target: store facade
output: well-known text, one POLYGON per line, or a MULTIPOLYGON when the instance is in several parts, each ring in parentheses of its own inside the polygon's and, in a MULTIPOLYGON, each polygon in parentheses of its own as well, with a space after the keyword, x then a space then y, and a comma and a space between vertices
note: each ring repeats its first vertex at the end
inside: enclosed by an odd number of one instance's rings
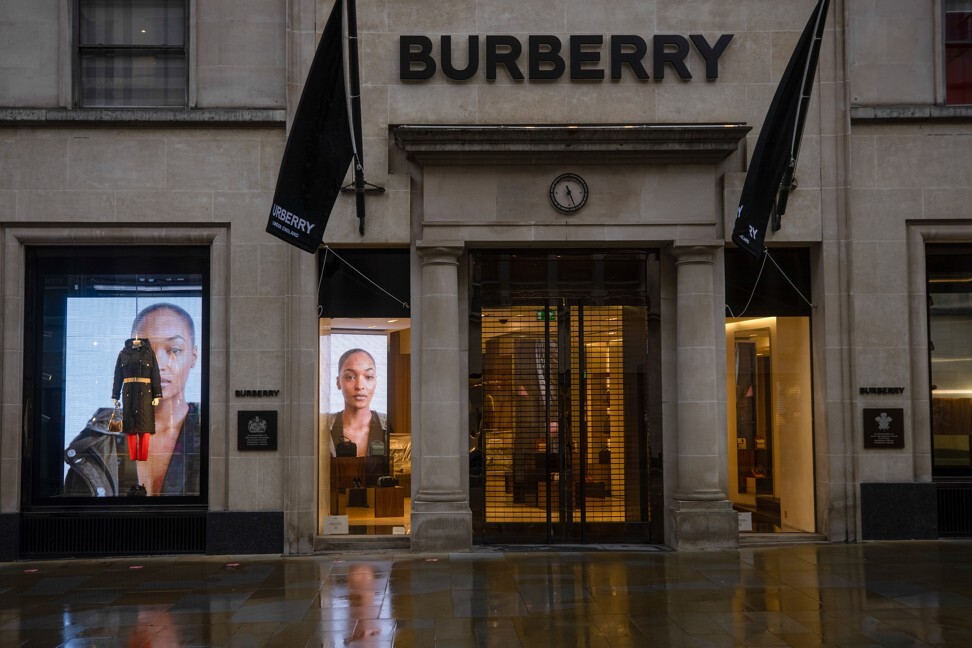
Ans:
POLYGON ((648 543, 686 550, 736 546, 752 537, 839 541, 960 535, 972 529, 965 479, 972 478, 967 415, 969 325, 971 114, 964 102, 963 31, 972 9, 959 0, 893 1, 879 9, 836 0, 831 6, 793 193, 781 229, 767 238, 771 259, 751 259, 729 241, 750 154, 781 72, 815 3, 808 1, 723 3, 621 2, 609 10, 582 3, 358 3, 365 169, 371 184, 362 235, 350 193, 339 196, 316 255, 294 249, 264 232, 288 125, 332 2, 201 3, 159 0, 169 29, 183 29, 183 46, 155 43, 170 72, 161 86, 143 94, 118 90, 95 24, 121 24, 109 4, 77 0, 16 15, 38 38, 18 45, 0 122, 3 259, 3 402, 0 507, 4 557, 169 552, 306 552, 333 547, 409 547, 415 551, 465 550, 476 544, 648 543), (129 429, 113 434, 114 367, 126 342, 145 338, 154 349, 163 389, 144 461, 129 429), (873 36, 876 25, 914 45, 905 54, 873 36), (85 546, 55 539, 90 537, 85 546))

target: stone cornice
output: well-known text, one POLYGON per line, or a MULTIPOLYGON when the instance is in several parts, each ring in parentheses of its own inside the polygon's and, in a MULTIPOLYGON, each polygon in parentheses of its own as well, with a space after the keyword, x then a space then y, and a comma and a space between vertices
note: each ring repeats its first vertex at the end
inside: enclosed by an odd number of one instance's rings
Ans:
POLYGON ((408 158, 419 164, 531 164, 569 161, 606 164, 639 162, 692 164, 697 163, 717 163, 733 153, 752 127, 739 123, 720 124, 541 125, 400 125, 391 127, 394 140, 408 158))
POLYGON ((854 106, 850 108, 850 118, 852 123, 890 123, 929 122, 972 122, 972 106, 911 105, 891 105, 887 106, 854 106))
POLYGON ((123 124, 184 125, 262 125, 273 124, 283 126, 286 122, 286 111, 282 109, 173 109, 151 108, 84 109, 23 108, 0 108, 0 125, 61 125, 84 124, 116 125, 123 124))

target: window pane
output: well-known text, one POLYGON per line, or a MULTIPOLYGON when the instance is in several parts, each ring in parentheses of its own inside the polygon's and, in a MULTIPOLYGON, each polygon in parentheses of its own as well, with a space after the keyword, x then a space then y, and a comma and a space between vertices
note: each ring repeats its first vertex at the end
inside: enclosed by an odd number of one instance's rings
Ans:
POLYGON ((125 3, 114 0, 81 0, 79 8, 80 45, 162 45, 183 47, 185 39, 185 0, 133 0, 125 3))
POLYGON ((950 5, 954 10, 946 13, 945 30, 946 83, 947 87, 946 103, 951 105, 972 104, 972 2, 961 2, 950 5))
POLYGON ((928 256, 929 323, 932 394, 932 421, 934 464, 935 473, 939 475, 958 474, 972 474, 972 449, 969 444, 972 433, 972 254, 947 254, 948 250, 938 253, 931 249, 928 256))
POLYGON ((116 52, 100 52, 81 55, 82 107, 165 106, 184 106, 186 102, 186 59, 182 53, 165 53, 143 54, 116 52))

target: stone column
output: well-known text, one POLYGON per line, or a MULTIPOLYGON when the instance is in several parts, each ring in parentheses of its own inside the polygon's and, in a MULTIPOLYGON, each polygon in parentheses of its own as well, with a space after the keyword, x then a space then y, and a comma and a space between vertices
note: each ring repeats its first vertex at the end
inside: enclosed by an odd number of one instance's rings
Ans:
POLYGON ((718 345, 714 283, 714 261, 719 244, 675 246, 672 251, 676 258, 677 276, 676 312, 677 404, 677 483, 666 529, 669 544, 678 549, 700 549, 738 546, 738 517, 726 495, 727 457, 719 450, 727 447, 725 420, 719 420, 720 382, 716 374, 718 345))
POLYGON ((418 479, 411 507, 411 549, 418 552, 469 550, 472 540, 472 518, 466 489, 461 482, 461 462, 468 460, 467 449, 462 442, 460 399, 465 383, 461 375, 459 333, 458 264, 463 251, 462 243, 425 245, 420 242, 417 249, 421 264, 420 338, 418 348, 420 373, 419 396, 419 430, 413 436, 413 443, 418 442, 418 453, 413 453, 413 479, 418 479))

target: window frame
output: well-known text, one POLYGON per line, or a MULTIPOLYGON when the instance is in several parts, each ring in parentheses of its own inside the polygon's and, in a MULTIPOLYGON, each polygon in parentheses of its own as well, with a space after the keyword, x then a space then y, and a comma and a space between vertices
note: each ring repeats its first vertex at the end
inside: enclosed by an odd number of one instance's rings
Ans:
POLYGON ((972 105, 972 70, 969 71, 969 75, 966 80, 969 88, 963 93, 970 96, 969 101, 949 101, 949 77, 948 52, 951 47, 966 47, 969 51, 966 55, 972 57, 972 39, 961 41, 950 41, 948 37, 948 17, 950 13, 954 13, 959 11, 972 13, 972 3, 966 0, 941 0, 941 54, 942 58, 941 67, 943 91, 943 103, 948 106, 965 106, 972 105), (965 9, 951 8, 958 7, 961 1, 969 6, 965 9))
POLYGON ((23 377, 24 417, 25 427, 21 457, 21 510, 27 512, 58 510, 99 510, 190 509, 207 510, 209 497, 210 421, 210 385, 209 381, 212 278, 210 266, 211 250, 206 246, 91 245, 73 247, 39 245, 26 247, 23 377), (195 495, 171 495, 133 498, 122 496, 107 497, 51 495, 43 493, 44 466, 50 467, 57 463, 51 456, 40 452, 37 435, 41 434, 42 405, 41 382, 45 377, 43 363, 51 359, 44 359, 46 319, 45 282, 51 276, 111 274, 115 272, 126 274, 198 274, 202 282, 200 307, 202 316, 196 323, 196 344, 201 351, 196 370, 199 383, 199 492, 195 495))
POLYGON ((73 84, 72 103, 75 108, 95 110, 136 108, 137 109, 187 109, 190 104, 190 44, 191 0, 181 0, 183 7, 183 45, 82 45, 81 26, 81 4, 86 0, 72 0, 72 70, 73 84), (162 55, 181 54, 185 62, 182 102, 177 105, 136 104, 84 105, 84 84, 82 70, 83 55, 91 53, 114 53, 132 57, 137 54, 155 54, 162 55))

